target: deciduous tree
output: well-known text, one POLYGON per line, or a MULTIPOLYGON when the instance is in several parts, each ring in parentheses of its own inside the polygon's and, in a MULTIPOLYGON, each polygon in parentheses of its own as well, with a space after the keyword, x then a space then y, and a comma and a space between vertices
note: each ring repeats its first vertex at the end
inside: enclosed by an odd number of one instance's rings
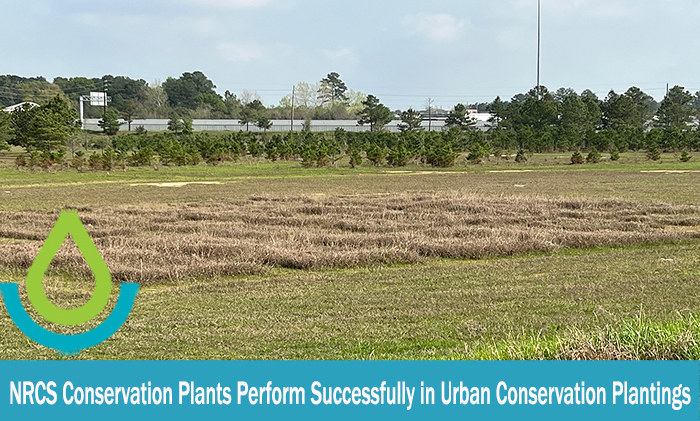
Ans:
MULTIPOLYGON (((197 71, 192 73, 183 73, 179 79, 169 78, 164 82, 162 86, 168 96, 168 100, 171 107, 181 107, 194 110, 201 104, 202 99, 212 94, 218 96, 214 90, 216 87, 213 82, 206 77, 202 72, 197 71)), ((223 103, 222 99, 218 97, 221 102, 223 103)))

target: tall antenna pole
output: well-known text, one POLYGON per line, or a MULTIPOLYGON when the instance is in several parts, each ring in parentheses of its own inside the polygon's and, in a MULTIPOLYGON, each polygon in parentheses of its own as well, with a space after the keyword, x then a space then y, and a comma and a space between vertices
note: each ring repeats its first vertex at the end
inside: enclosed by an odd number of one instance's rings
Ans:
POLYGON ((541 51, 541 0, 538 0, 538 35, 537 58, 537 88, 538 94, 540 90, 540 83, 540 73, 541 51))

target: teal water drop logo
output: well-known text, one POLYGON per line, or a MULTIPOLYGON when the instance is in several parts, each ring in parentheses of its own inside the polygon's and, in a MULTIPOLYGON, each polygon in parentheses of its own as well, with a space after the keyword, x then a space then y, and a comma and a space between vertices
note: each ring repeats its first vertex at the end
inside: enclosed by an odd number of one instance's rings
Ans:
MULTIPOLYGON (((49 322, 64 326, 74 326, 86 323, 98 316, 104 309, 108 303, 112 288, 111 274, 95 245, 81 221, 76 211, 62 211, 60 216, 28 272, 26 285, 28 298, 33 308, 49 322), (56 306, 47 299, 43 287, 43 278, 53 259, 69 234, 88 264, 95 277, 95 289, 91 298, 85 305, 75 309, 64 309, 56 306)), ((2 283, 0 289, 8 312, 13 321, 24 334, 41 345, 57 350, 63 354, 74 355, 85 349, 98 345, 108 339, 121 328, 131 312, 140 284, 122 283, 117 303, 109 317, 97 327, 85 333, 73 335, 62 335, 45 329, 36 323, 27 313, 19 298, 17 283, 2 283)))

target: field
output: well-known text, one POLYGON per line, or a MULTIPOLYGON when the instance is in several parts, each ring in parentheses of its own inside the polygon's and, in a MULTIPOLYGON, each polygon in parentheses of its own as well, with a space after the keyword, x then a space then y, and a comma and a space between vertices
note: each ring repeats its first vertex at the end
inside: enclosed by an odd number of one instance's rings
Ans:
MULTIPOLYGON (((698 312, 700 301, 700 163, 678 163, 671 154, 653 165, 635 154, 624 154, 621 162, 579 166, 564 165, 569 156, 551 154, 533 157, 528 165, 500 161, 436 171, 423 167, 349 169, 341 163, 338 168, 302 169, 297 162, 266 163, 250 160, 217 167, 205 166, 80 173, 68 170, 49 173, 14 169, 8 157, 0 167, 0 281, 23 282, 27 270, 62 208, 76 208, 117 281, 140 282, 143 289, 126 324, 112 339, 80 355, 87 359, 247 359, 696 358, 700 356, 698 312)), ((73 246, 65 244, 44 284, 50 299, 65 307, 82 305, 92 294, 89 270, 73 246)), ((2 309, 0 313, 0 358, 59 358, 56 353, 26 340, 2 309)), ((88 328, 61 329, 45 324, 53 329, 74 333, 88 328)))

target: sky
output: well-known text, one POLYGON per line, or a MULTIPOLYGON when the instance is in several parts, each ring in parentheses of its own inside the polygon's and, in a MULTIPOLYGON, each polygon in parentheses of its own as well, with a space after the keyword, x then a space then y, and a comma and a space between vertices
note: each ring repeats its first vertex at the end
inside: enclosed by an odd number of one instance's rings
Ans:
MULTIPOLYGON (((376 95, 391 109, 421 108, 430 96, 438 107, 450 108, 457 103, 489 102, 497 96, 507 98, 536 86, 537 0, 400 0, 122 0, 118 1, 74 0, 1 0, 3 35, 0 39, 0 74, 53 77, 123 75, 152 82, 199 70, 216 83, 218 92, 257 91, 267 105, 275 105, 298 82, 316 83, 330 72, 338 72, 350 89, 376 95)), ((700 1, 691 0, 542 0, 542 83, 551 90, 569 86, 578 91, 589 88, 603 98, 611 88, 621 92, 634 84, 660 100, 668 84, 684 86, 693 93, 700 90, 700 1)))

